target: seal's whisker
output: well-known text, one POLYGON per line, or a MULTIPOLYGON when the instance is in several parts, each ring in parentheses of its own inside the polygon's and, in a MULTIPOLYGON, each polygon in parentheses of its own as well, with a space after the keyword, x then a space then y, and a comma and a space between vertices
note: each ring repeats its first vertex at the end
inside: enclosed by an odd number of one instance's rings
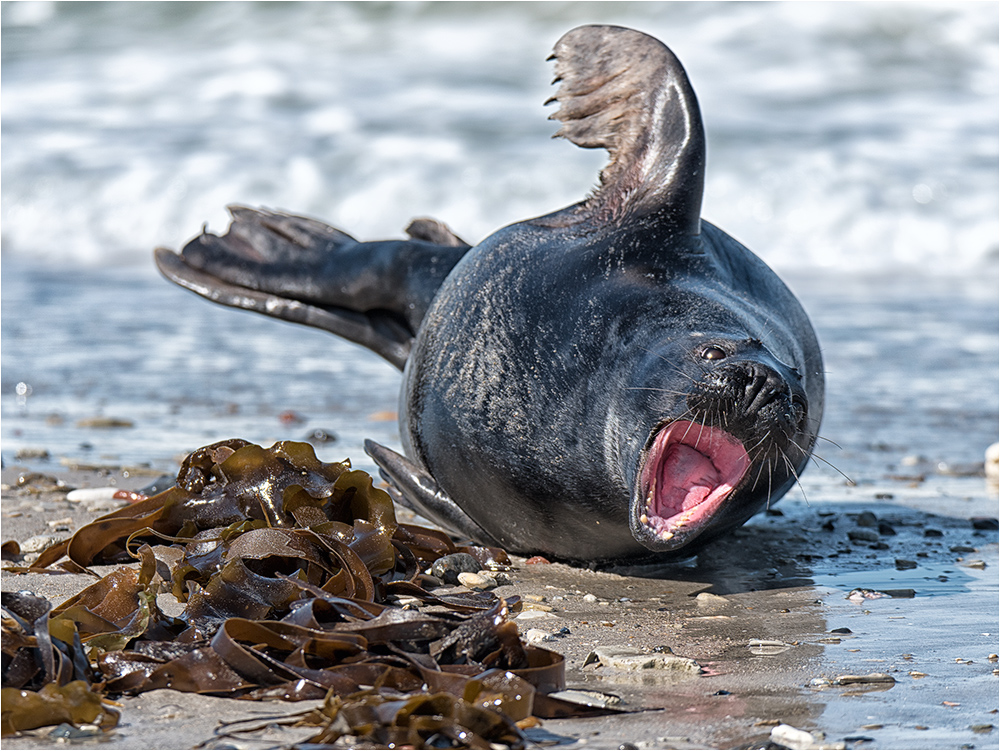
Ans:
POLYGON ((821 435, 817 435, 817 440, 822 440, 832 445, 841 450, 843 450, 842 446, 833 440, 821 435))
POLYGON ((789 436, 787 432, 783 432, 788 445, 793 446, 804 456, 808 456, 808 451, 802 447, 802 445, 795 441, 793 437, 789 436))
POLYGON ((770 457, 767 461, 768 475, 768 487, 766 508, 770 509, 770 504, 772 497, 772 465, 770 457))
POLYGON ((809 505, 809 500, 794 465, 784 451, 779 448, 779 452, 786 464, 790 472, 793 476, 807 506, 809 505))
POLYGON ((628 387, 624 390, 640 390, 671 394, 679 396, 687 396, 687 392, 663 388, 649 387, 628 387))
POLYGON ((696 441, 696 445, 700 443, 706 426, 706 422, 708 417, 708 411, 702 417, 700 424, 699 432, 698 437, 696 441))
POLYGON ((838 473, 852 485, 856 484, 853 479, 835 465, 823 457, 814 452, 809 457, 818 463, 820 461, 827 465, 838 473))
MULTIPOLYGON (((770 437, 769 434, 765 434, 756 444, 747 449, 748 454, 763 444, 770 437)), ((763 450, 760 453, 762 454, 766 452, 763 450)))
MULTIPOLYGON (((759 466, 757 475, 754 480, 752 487, 756 488, 759 481, 764 467, 763 463, 759 466)), ((756 457, 752 460, 756 462, 756 457)), ((768 503, 769 501, 769 495, 768 497, 768 503)))

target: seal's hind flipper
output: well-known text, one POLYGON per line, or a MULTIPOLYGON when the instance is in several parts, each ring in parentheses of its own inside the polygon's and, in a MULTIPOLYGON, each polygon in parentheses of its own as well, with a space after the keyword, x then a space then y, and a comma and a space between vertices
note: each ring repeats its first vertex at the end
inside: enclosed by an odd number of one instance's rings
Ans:
POLYGON ((502 548, 502 544, 484 530, 457 505, 427 472, 403 456, 371 440, 365 440, 364 450, 378 465, 385 480, 393 484, 399 492, 399 501, 411 510, 453 532, 484 544, 502 548))
POLYGON ((159 248, 154 255, 160 271, 172 281, 212 301, 327 330, 370 349, 402 369, 422 318, 442 281, 469 247, 438 222, 420 219, 412 240, 360 242, 343 232, 313 219, 268 210, 231 206, 232 221, 225 235, 218 236, 206 231, 186 244, 180 255, 159 248))
POLYGON ((563 137, 584 148, 606 148, 612 158, 601 174, 601 185, 586 205, 600 215, 619 217, 658 213, 685 234, 698 234, 704 179, 705 140, 698 104, 683 67, 670 50, 655 38, 631 29, 612 26, 582 26, 568 32, 556 43, 552 57, 555 61, 556 82, 562 82, 556 94, 547 103, 557 101, 561 108, 549 118, 564 123, 554 137, 563 137))

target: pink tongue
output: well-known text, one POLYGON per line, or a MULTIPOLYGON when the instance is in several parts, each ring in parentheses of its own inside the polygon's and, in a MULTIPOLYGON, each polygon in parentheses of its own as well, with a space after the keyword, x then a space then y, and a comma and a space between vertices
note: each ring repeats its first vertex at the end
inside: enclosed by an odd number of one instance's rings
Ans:
POLYGON ((665 518, 673 516, 701 503, 721 484, 722 479, 719 472, 708 458, 694 448, 684 444, 673 444, 667 448, 667 455, 662 462, 658 482, 661 491, 657 493, 655 515, 665 518))

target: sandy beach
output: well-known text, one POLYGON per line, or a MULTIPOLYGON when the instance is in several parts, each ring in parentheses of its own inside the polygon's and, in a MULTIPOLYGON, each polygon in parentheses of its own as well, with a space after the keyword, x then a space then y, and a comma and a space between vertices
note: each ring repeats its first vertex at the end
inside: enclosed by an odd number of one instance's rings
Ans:
MULTIPOLYGON (((987 748, 997 736, 996 693, 997 529, 976 529, 968 518, 931 514, 875 500, 870 493, 846 487, 839 501, 806 504, 793 498, 694 559, 655 568, 598 572, 557 564, 530 564, 516 558, 509 584, 495 589, 496 594, 530 596, 546 607, 516 616, 520 633, 566 656, 568 688, 588 692, 627 712, 607 718, 548 720, 526 732, 533 742, 575 748, 765 748, 777 726, 787 724, 813 736, 813 748, 987 748), (669 668, 654 660, 665 650, 701 665, 701 675, 669 668), (880 599, 848 599, 857 588, 889 590, 897 595, 880 599), (863 527, 862 511, 874 514, 881 526, 863 527), (878 683, 852 683, 850 677, 875 675, 878 683)), ((212 740, 220 722, 293 714, 304 706, 273 702, 256 703, 161 690, 119 699, 123 719, 114 733, 86 739, 89 748, 136 748, 234 747, 231 739, 212 740)), ((8 466, 3 477, 3 538, 24 541, 40 536, 63 537, 111 505, 66 501, 66 488, 101 487, 139 488, 150 479, 132 471, 59 470, 39 477, 8 466), (66 484, 55 490, 47 477, 66 484)), ((3 591, 27 589, 59 602, 93 581, 87 576, 64 574, 4 574, 3 591)), ((311 734, 300 727, 251 734, 235 748, 286 747, 311 734)), ((6 748, 40 749, 54 746, 51 727, 4 739, 6 748)), ((986 488, 983 478, 935 479, 958 495, 986 488)), ((899 480, 884 486, 904 495, 912 482, 899 480)))

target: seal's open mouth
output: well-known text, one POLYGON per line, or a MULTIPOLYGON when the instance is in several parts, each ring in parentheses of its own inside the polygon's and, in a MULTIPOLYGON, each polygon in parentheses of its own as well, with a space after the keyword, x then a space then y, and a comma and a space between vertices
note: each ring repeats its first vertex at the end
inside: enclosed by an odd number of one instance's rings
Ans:
POLYGON ((649 450, 642 470, 639 502, 633 514, 633 531, 637 539, 648 547, 663 550, 686 544, 703 530, 721 505, 743 477, 751 463, 742 443, 725 430, 687 421, 676 421, 662 428, 657 434, 649 450))

